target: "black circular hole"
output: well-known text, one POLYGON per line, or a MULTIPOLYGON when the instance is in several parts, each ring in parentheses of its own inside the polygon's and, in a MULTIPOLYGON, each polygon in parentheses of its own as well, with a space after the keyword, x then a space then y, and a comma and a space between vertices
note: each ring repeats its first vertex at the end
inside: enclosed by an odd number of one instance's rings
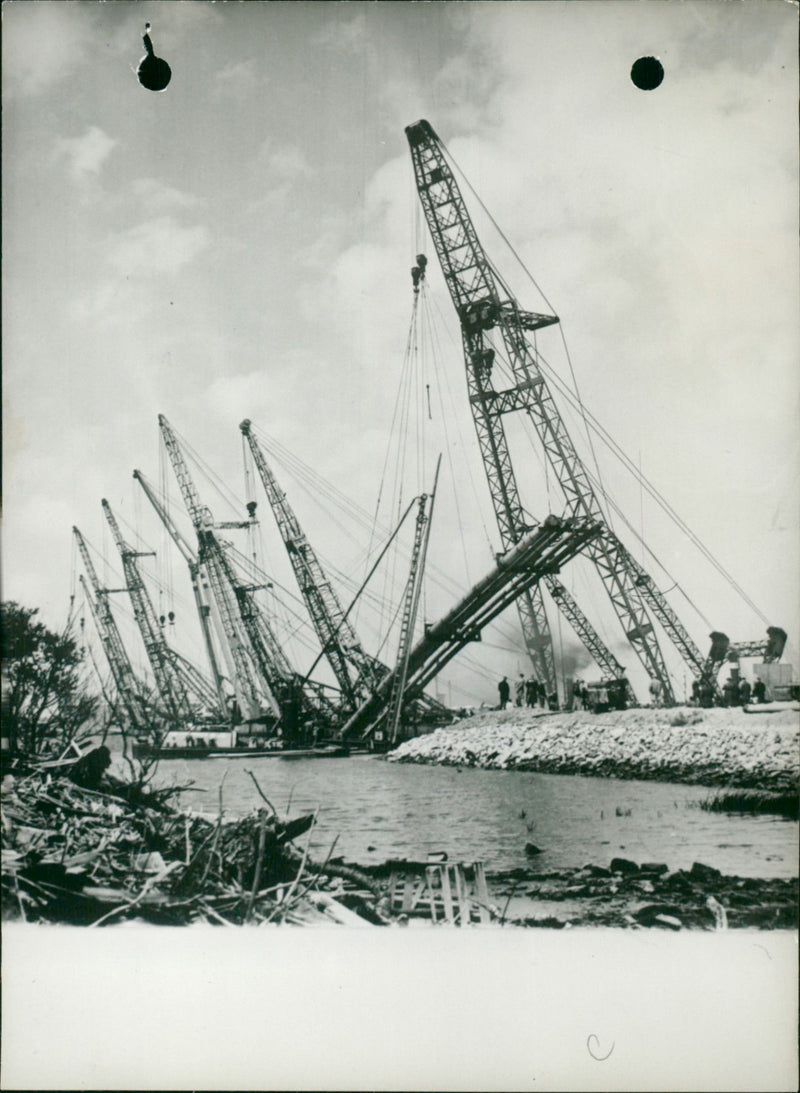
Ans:
POLYGON ((664 70, 662 64, 657 58, 651 56, 638 58, 632 66, 631 75, 632 82, 641 90, 653 90, 660 85, 664 77, 664 70))
POLYGON ((145 88, 152 91, 163 91, 169 83, 171 78, 171 70, 169 64, 161 58, 149 54, 141 61, 137 73, 140 84, 145 88))

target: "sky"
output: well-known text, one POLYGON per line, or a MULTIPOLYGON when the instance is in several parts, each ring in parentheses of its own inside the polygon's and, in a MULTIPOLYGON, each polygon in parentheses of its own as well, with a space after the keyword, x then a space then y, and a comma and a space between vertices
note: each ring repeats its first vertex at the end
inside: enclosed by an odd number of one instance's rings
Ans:
MULTIPOLYGON (((433 621, 490 568, 499 543, 466 401, 457 323, 419 212, 404 127, 424 117, 431 122, 463 174, 462 189, 487 252, 527 308, 557 312, 562 322, 539 342, 560 383, 577 384, 583 403, 746 591, 756 614, 597 441, 603 483, 664 566, 652 572, 703 652, 712 627, 738 641, 763 638, 766 619, 790 632, 789 658, 797 660, 798 585, 796 8, 780 0, 678 2, 486 3, 58 3, 11 0, 3 5, 3 228, 4 507, 2 597, 36 607, 51 627, 63 625, 74 583, 73 524, 114 564, 114 550, 99 506, 102 497, 160 558, 147 563, 164 586, 159 605, 189 594, 186 578, 131 478, 135 466, 155 482, 166 481, 156 417, 161 412, 241 501, 228 509, 197 479, 219 519, 241 518, 245 492, 239 422, 245 418, 369 512, 403 498, 430 487, 436 453, 446 452, 431 534, 430 567, 453 578, 452 587, 427 586, 422 612, 433 621), (412 296, 409 270, 418 251, 428 252, 425 325, 413 350, 417 394, 408 414, 417 439, 403 450, 392 420, 407 365, 412 296), (135 76, 148 19, 155 51, 172 66, 172 82, 160 95, 142 89, 135 76), (666 75, 659 89, 642 92, 629 79, 632 62, 650 54, 660 58, 666 75), (535 285, 485 215, 471 186, 535 280, 535 285)), ((499 628, 442 674, 442 693, 458 702, 495 701, 498 675, 527 670, 512 609, 499 628)), ((353 587, 363 575, 367 533, 353 541, 300 491, 289 493, 310 539, 353 587)), ((562 509, 533 446, 515 423, 520 490, 536 519, 562 509)), ((620 640, 598 584, 577 563, 561 576, 616 652, 620 640)), ((276 582, 292 582, 260 490, 263 563, 276 582)), ((564 404, 565 421, 588 460, 584 423, 564 404)), ((565 650, 576 644, 553 614, 551 624, 565 650)), ((623 524, 615 525, 636 555, 652 565, 623 524)), ((380 638, 367 628, 364 642, 373 653, 380 638)), ((573 667, 594 674, 578 652, 573 667)))

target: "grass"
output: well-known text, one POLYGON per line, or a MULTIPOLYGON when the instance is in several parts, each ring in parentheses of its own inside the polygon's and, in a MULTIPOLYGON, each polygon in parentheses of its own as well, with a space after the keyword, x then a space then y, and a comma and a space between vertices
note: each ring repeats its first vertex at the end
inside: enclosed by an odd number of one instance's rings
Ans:
POLYGON ((798 820, 800 812, 800 799, 798 795, 789 793, 779 794, 753 790, 742 790, 738 791, 723 791, 698 803, 699 807, 705 811, 716 812, 736 812, 750 814, 760 814, 775 815, 792 820, 798 820))

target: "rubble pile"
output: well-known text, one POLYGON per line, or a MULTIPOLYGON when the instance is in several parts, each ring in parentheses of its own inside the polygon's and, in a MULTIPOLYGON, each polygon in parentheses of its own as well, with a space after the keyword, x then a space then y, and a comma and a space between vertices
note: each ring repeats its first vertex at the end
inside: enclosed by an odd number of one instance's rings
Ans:
POLYGON ((640 708, 595 715, 589 712, 551 714, 528 708, 483 712, 449 727, 405 742, 389 755, 389 761, 430 763, 679 782, 692 784, 731 785, 776 792, 796 792, 798 777, 799 713, 792 707, 758 716, 758 707, 713 709, 685 708, 662 709, 640 708))
POLYGON ((665 863, 639 863, 615 857, 608 867, 588 865, 578 869, 536 874, 520 868, 492 876, 492 890, 498 900, 506 899, 506 907, 520 925, 562 928, 566 926, 719 930, 729 928, 798 929, 798 879, 728 877, 713 867, 695 861, 690 870, 669 871, 665 863))
POLYGON ((170 802, 179 789, 153 790, 140 784, 104 779, 97 790, 78 784, 67 772, 38 767, 4 777, 2 832, 2 911, 5 919, 98 926, 133 919, 162 925, 294 923, 384 924, 390 921, 379 885, 356 870, 333 862, 314 864, 306 853, 293 845, 315 823, 312 814, 283 823, 269 804, 243 817, 209 817, 175 809, 170 802))

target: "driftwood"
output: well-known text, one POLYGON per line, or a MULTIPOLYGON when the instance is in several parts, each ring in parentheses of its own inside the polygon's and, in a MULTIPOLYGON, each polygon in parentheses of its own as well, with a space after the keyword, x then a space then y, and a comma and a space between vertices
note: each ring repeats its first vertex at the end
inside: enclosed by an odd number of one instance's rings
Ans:
POLYGON ((218 816, 210 818, 174 807, 174 799, 180 789, 154 790, 134 781, 126 783, 108 776, 105 749, 97 749, 69 767, 47 768, 28 765, 18 777, 8 776, 3 780, 2 903, 4 918, 101 926, 131 919, 167 924, 207 922, 219 925, 323 921, 366 925, 390 921, 383 909, 378 909, 381 887, 357 870, 333 863, 314 863, 309 854, 313 814, 281 821, 270 804, 245 816, 230 819, 223 813, 221 785, 218 816), (293 843, 308 834, 303 850, 293 843))

